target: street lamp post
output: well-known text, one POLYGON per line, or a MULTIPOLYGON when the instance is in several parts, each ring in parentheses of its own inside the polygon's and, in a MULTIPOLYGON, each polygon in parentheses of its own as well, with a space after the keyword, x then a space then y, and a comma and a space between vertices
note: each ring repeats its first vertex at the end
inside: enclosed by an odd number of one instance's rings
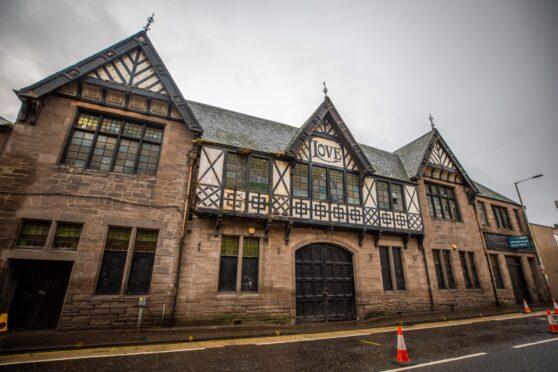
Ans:
POLYGON ((519 183, 533 179, 542 177, 544 174, 537 174, 537 175, 515 182, 515 186, 519 199, 525 220, 533 243, 541 271, 542 271, 546 286, 548 295, 550 295, 550 290, 548 278, 545 269, 534 235, 530 224, 527 215, 518 186, 519 183))

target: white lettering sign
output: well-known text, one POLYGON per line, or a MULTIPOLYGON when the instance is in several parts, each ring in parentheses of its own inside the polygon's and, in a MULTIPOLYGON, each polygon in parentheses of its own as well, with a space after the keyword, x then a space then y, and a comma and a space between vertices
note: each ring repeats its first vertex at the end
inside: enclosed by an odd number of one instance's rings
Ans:
POLYGON ((311 157, 313 163, 317 163, 336 166, 343 167, 343 154, 341 146, 337 142, 322 138, 318 138, 316 137, 311 139, 311 157))

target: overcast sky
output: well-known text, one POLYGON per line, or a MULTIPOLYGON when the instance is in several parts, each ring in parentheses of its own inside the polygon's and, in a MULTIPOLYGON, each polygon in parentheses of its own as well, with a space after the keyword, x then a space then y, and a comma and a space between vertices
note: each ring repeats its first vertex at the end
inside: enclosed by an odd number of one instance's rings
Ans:
POLYGON ((140 30, 148 16, 154 11, 156 20, 149 35, 184 96, 189 99, 297 126, 301 125, 322 101, 322 81, 326 80, 330 96, 357 140, 388 151, 392 151, 430 130, 428 115, 431 111, 437 127, 471 177, 509 197, 517 199, 513 182, 543 172, 545 177, 520 184, 531 222, 550 225, 558 222, 558 212, 553 202, 558 196, 558 1, 467 0, 459 1, 261 1, 12 1, 0 0, 0 116, 14 120, 20 105, 12 90, 21 88, 70 65, 140 30))

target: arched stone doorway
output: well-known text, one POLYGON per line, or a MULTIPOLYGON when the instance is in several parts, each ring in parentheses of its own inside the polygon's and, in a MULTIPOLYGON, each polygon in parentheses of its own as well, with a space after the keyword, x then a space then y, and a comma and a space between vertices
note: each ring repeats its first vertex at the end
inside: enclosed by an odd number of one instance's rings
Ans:
POLYGON ((355 293, 354 286, 352 254, 343 249, 331 244, 320 243, 305 246, 297 250, 295 254, 296 298, 296 318, 298 322, 344 320, 355 319, 356 315, 355 293))

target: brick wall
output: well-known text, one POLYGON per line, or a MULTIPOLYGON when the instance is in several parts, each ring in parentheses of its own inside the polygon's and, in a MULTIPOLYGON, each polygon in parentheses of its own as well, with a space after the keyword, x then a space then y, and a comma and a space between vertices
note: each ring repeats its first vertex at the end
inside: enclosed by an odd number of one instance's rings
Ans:
MULTIPOLYGON (((174 290, 174 282, 179 245, 182 232, 182 222, 189 168, 188 154, 192 147, 192 136, 184 124, 116 109, 108 108, 51 95, 44 99, 44 106, 37 124, 17 123, 0 159, 0 246, 3 277, 7 276, 8 259, 61 259, 73 261, 73 268, 59 325, 59 329, 110 326, 129 326, 137 321, 137 296, 95 296, 94 291, 109 225, 160 229, 150 291, 145 317, 147 323, 160 321, 164 303, 167 317, 170 312, 174 290), (58 164, 72 124, 78 109, 93 109, 165 125, 157 176, 138 176, 87 170, 58 164), (84 223, 79 246, 76 252, 56 252, 52 250, 32 250, 15 248, 15 242, 22 218, 35 218, 70 222, 75 221, 84 223)), ((10 299, 3 296, 1 306, 6 307, 10 299)))

